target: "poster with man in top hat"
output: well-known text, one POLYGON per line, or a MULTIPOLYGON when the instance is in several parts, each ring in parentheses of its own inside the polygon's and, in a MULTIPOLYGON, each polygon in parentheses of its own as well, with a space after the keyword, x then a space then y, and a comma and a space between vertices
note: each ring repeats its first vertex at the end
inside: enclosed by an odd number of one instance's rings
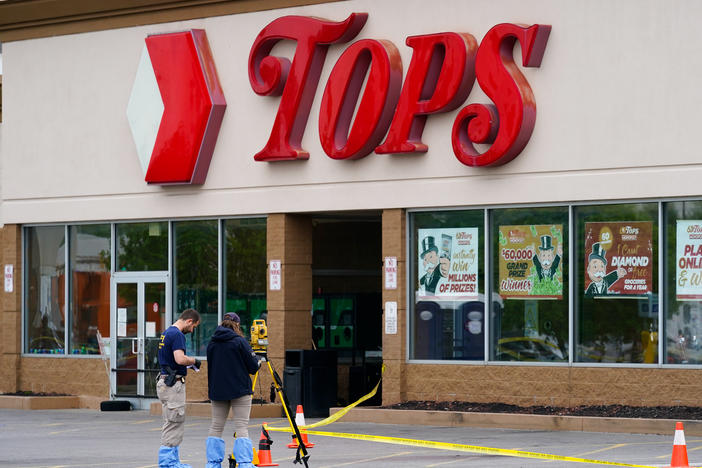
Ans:
POLYGON ((609 298, 647 295, 652 291, 652 222, 631 221, 633 222, 597 222, 585 223, 585 252, 589 252, 586 258, 585 272, 589 283, 586 282, 585 296, 594 297, 609 298))
POLYGON ((561 264, 563 253, 563 226, 559 224, 551 225, 505 225, 499 226, 499 291, 502 298, 521 299, 561 299, 563 292, 563 273, 561 264))
POLYGON ((603 296, 608 294, 609 287, 613 284, 621 277, 626 276, 626 269, 621 267, 606 274, 607 265, 606 252, 599 242, 592 245, 592 250, 588 257, 587 273, 590 280, 590 283, 585 291, 585 296, 603 296))
POLYGON ((554 256, 554 248, 551 235, 542 235, 540 238, 540 244, 532 260, 535 267, 538 278, 542 281, 545 279, 553 279, 560 264, 562 256, 562 245, 559 243, 554 256))
POLYGON ((440 279, 447 277, 450 266, 450 258, 445 257, 439 258, 439 251, 436 245, 434 236, 426 236, 421 241, 421 251, 420 255, 425 273, 420 279, 420 284, 428 294, 435 294, 436 287, 440 279))
POLYGON ((418 296, 428 296, 477 297, 478 291, 478 228, 448 228, 446 229, 418 229, 418 236, 418 296))

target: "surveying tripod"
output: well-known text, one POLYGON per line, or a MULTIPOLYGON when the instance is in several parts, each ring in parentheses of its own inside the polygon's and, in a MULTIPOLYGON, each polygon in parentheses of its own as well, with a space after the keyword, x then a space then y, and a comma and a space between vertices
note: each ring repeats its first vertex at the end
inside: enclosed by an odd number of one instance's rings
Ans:
MULTIPOLYGON (((295 421, 290 415, 291 411, 289 406, 289 402, 279 375, 270 362, 267 357, 267 352, 255 352, 265 363, 273 380, 273 385, 277 394, 280 399, 287 418, 293 433, 293 439, 297 441, 298 446, 296 450, 296 457, 294 463, 301 463, 307 468, 309 456, 301 435, 300 431, 295 421)), ((259 369, 254 376, 253 381, 252 390, 255 390, 255 386, 258 375, 261 369, 259 369)))

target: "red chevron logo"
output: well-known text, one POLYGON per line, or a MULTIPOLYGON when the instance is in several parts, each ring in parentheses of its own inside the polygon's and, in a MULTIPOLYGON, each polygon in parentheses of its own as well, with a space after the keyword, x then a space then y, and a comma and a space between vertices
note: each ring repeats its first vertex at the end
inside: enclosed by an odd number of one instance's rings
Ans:
POLYGON ((226 106, 225 100, 204 30, 194 29, 184 32, 154 35, 147 37, 127 110, 127 116, 145 177, 145 181, 150 184, 204 184, 226 106))

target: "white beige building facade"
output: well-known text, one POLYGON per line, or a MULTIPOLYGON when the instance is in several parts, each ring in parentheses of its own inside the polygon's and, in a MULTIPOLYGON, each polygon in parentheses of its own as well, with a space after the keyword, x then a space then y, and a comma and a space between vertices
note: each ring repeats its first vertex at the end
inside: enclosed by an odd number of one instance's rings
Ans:
MULTIPOLYGON (((631 404, 636 405, 698 405, 702 359, 702 293, 696 228, 702 226, 701 159, 698 147, 702 46, 697 22, 702 6, 693 0, 541 1, 240 1, 140 2, 97 11, 76 2, 50 2, 46 10, 33 0, 0 4, 2 55, 2 122, 0 126, 0 215, 5 276, 0 347, 1 390, 83 394, 87 407, 112 396, 148 401, 153 395, 153 346, 163 328, 185 308, 196 307, 205 317, 199 332, 189 340, 189 353, 202 356, 212 329, 225 312, 238 311, 246 324, 267 313, 272 361, 282 369, 287 349, 337 350, 338 403, 348 402, 366 391, 384 363, 382 404, 419 400, 497 401, 525 405, 631 404), (147 184, 128 114, 146 38, 192 30, 204 30, 226 105, 203 184, 147 184), (328 45, 317 84, 310 86, 308 119, 292 126, 309 158, 292 161, 255 160, 269 140, 285 96, 257 94, 252 86, 250 58, 256 37, 281 18, 296 16, 342 22, 355 12, 368 14, 355 36, 328 45), (357 159, 333 159, 324 148, 324 136, 345 139, 323 128, 332 116, 323 102, 328 82, 344 85, 339 64, 359 40, 369 47, 385 43, 397 80, 366 155, 357 159), (432 87, 453 64, 449 48, 438 45, 419 100, 404 95, 420 46, 407 39, 442 33, 462 33, 470 63, 461 69, 478 77, 460 101, 431 112, 432 87), (467 106, 493 103, 502 113, 492 123, 499 144, 510 121, 527 127, 511 145, 513 159, 493 166, 466 165, 454 148, 467 138, 455 128, 467 106), (524 67, 525 43, 500 35, 501 65, 512 74, 496 79, 489 68, 488 33, 500 24, 518 31, 541 24, 541 60, 524 67), (426 152, 376 151, 403 116, 399 98, 417 106, 412 141, 426 144, 426 152), (587 290, 602 277, 590 276, 600 259, 610 284, 596 294, 587 290), (505 98, 520 74, 533 96, 505 98), (514 119, 514 102, 531 117, 514 119)), ((289 58, 292 81, 301 44, 283 38, 266 55, 289 58)), ((206 400, 206 375, 193 376, 188 399, 206 400)), ((362 98, 377 93, 370 78, 359 89, 362 98)), ((352 129, 363 125, 350 102, 352 129)), ((473 146, 476 155, 490 152, 490 142, 473 146)))

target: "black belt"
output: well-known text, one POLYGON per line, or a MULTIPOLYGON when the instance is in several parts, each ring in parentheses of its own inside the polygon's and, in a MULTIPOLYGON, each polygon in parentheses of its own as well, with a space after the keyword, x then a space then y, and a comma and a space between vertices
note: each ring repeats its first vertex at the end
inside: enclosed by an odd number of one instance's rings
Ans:
MULTIPOLYGON (((176 380, 178 380, 185 384, 185 376, 181 375, 176 375, 176 380)), ((166 374, 160 374, 158 378, 160 380, 164 380, 169 376, 166 374)))

